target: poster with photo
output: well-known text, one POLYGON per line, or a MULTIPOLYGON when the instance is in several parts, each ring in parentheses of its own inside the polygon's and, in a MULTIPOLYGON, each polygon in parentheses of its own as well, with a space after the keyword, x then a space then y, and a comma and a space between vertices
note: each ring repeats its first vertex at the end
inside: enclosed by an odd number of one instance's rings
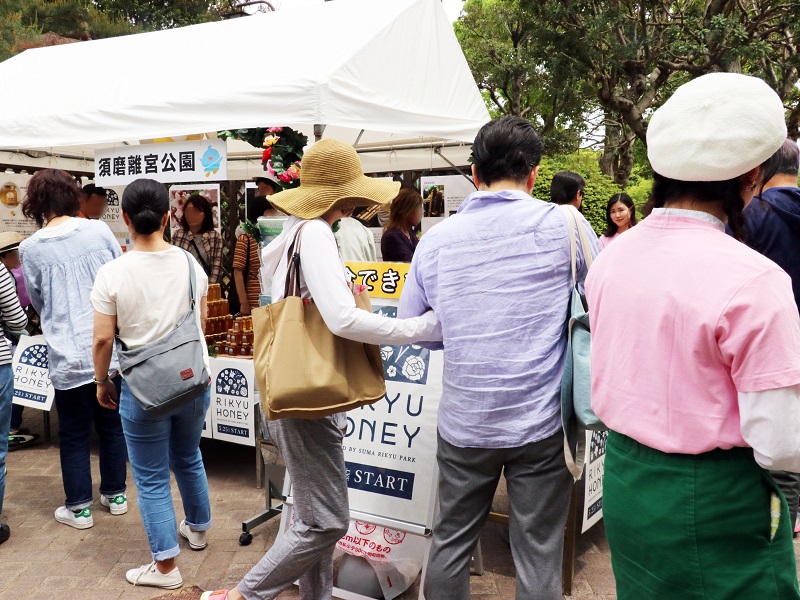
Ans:
POLYGON ((22 202, 27 192, 28 185, 31 175, 11 173, 0 173, 0 231, 16 231, 26 238, 34 233, 38 228, 34 220, 25 217, 22 213, 22 202))
POLYGON ((451 216, 456 213, 466 197, 476 191, 474 184, 468 179, 461 175, 450 175, 446 176, 432 176, 420 178, 420 187, 423 197, 424 217, 444 217, 451 216))
POLYGON ((101 218, 109 227, 119 243, 123 252, 126 252, 132 248, 132 238, 129 230, 122 217, 121 200, 125 187, 122 186, 106 188, 107 209, 101 218))
POLYGON ((220 205, 221 197, 219 184, 196 184, 192 185, 174 185, 169 187, 170 209, 170 227, 171 233, 182 228, 181 221, 183 217, 184 205, 187 199, 194 194, 199 194, 205 198, 211 205, 215 230, 216 229, 219 233, 221 229, 221 213, 220 205))

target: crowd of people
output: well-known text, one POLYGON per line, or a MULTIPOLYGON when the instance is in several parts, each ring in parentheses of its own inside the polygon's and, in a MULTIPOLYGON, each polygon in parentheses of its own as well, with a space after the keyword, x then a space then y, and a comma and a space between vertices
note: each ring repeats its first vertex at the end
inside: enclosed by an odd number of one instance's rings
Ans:
MULTIPOLYGON (((299 239, 301 297, 315 303, 328 329, 341 337, 366 343, 416 344, 444 351, 443 389, 438 416, 439 508, 423 590, 429 600, 469 599, 469 565, 502 475, 508 483, 510 539, 518 600, 560 600, 564 529, 573 479, 566 465, 560 392, 567 348, 567 315, 575 278, 586 296, 592 324, 592 408, 608 428, 603 507, 618 599, 800 598, 792 537, 800 496, 800 204, 798 144, 787 138, 782 101, 763 81, 740 74, 711 74, 682 85, 651 118, 647 136, 655 183, 646 216, 624 192, 607 199, 605 229, 599 238, 581 214, 587 184, 579 173, 559 172, 551 180, 551 203, 531 198, 545 145, 530 122, 513 116, 491 121, 480 130, 472 146, 472 174, 476 188, 454 215, 417 237, 425 205, 422 196, 393 182, 365 177, 354 148, 331 139, 315 143, 304 155, 303 174, 315 184, 281 192, 268 178, 247 210, 250 221, 277 211, 288 216, 281 235, 262 250, 247 231, 237 238, 233 276, 243 315, 258 306, 261 289, 276 302, 284 297, 290 247, 299 239), (368 254, 369 230, 351 224, 354 208, 389 207, 381 248, 384 260, 411 262, 395 320, 358 309, 346 277, 342 256, 368 254), (575 235, 560 205, 569 206, 583 235, 575 235), (575 244, 576 272, 571 269, 571 238, 575 244)), ((50 372, 56 394, 65 503, 54 514, 58 521, 79 529, 91 527, 93 497, 88 448, 92 423, 100 439, 100 501, 114 516, 127 513, 126 458, 130 463, 152 561, 126 574, 130 583, 172 589, 183 584, 176 560, 182 536, 193 550, 203 550, 213 518, 199 444, 209 393, 166 415, 147 414, 119 374, 115 344, 134 350, 162 337, 190 313, 203 332, 209 281, 218 280, 221 254, 207 201, 194 195, 185 202, 183 229, 165 243, 170 204, 163 184, 139 179, 124 191, 121 208, 135 244, 123 257, 109 229, 88 217, 97 213, 68 174, 48 168, 33 175, 22 211, 42 228, 26 240, 0 233, 0 314, 6 333, 19 334, 29 324, 13 274, 21 259, 24 287, 50 347, 50 372), (185 518, 177 522, 169 486, 170 470, 178 482, 185 518)), ((344 413, 317 419, 278 419, 267 426, 293 480, 294 518, 287 530, 234 589, 205 592, 203 600, 269 600, 299 580, 301 598, 331 598, 334 547, 347 530, 350 518, 343 449, 344 413)), ((11 344, 0 338, 0 511, 5 483, 5 431, 11 420, 11 344)), ((2 525, 0 543, 11 533, 2 525)))

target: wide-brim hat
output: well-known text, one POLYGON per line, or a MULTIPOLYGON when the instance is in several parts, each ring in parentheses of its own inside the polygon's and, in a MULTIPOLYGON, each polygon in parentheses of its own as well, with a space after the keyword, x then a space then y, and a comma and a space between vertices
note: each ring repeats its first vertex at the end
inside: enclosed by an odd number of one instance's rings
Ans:
POLYGON ((708 182, 729 180, 742 175, 760 165, 778 150, 787 138, 784 106, 778 95, 763 81, 755 77, 733 73, 710 73, 684 84, 654 113, 648 125, 647 134, 648 157, 654 171, 667 178, 690 182, 708 182))
POLYGON ((14 231, 9 231, 0 233, 0 253, 8 252, 17 248, 24 239, 22 235, 14 231))
POLYGON ((285 213, 304 219, 315 219, 334 209, 346 209, 377 204, 388 205, 397 196, 401 183, 366 177, 356 151, 351 145, 332 139, 325 139, 314 144, 304 153, 300 174, 300 187, 282 191, 268 198, 271 204, 285 213))

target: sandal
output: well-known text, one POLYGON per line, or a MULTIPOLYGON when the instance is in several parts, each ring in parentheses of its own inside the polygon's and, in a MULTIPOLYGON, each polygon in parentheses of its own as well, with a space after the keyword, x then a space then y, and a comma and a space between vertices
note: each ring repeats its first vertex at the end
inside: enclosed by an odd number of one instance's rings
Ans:
POLYGON ((228 590, 219 590, 215 591, 209 591, 205 592, 200 596, 200 600, 226 600, 227 598, 228 590))

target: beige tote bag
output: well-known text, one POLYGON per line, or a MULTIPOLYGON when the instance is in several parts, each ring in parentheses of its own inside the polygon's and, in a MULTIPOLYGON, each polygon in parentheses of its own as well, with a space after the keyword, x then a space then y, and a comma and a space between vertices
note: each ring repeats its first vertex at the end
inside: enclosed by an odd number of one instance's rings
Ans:
MULTIPOLYGON (((314 419, 349 410, 379 401, 386 392, 382 361, 379 346, 348 340, 333 334, 328 328, 314 302, 304 303, 300 290, 300 265, 301 225, 288 252, 288 268, 284 300, 252 310, 254 333, 254 367, 264 413, 269 420, 288 418, 314 419)), ((371 304, 366 292, 355 296, 356 306, 371 312, 371 304)))

